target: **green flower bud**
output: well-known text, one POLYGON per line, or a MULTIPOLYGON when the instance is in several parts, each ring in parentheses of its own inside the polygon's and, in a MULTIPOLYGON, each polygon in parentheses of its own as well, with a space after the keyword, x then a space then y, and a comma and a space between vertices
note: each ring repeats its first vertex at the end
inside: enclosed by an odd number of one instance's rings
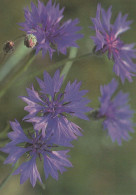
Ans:
POLYGON ((37 41, 36 37, 32 34, 27 34, 25 37, 24 41, 24 45, 29 48, 31 48, 35 47, 35 46, 37 42, 37 41))

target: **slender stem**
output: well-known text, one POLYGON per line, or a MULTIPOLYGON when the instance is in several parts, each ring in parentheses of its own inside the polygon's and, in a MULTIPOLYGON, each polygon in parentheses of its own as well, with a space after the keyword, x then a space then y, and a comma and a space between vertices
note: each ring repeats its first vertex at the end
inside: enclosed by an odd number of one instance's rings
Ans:
MULTIPOLYGON (((50 65, 44 69, 39 70, 41 71, 34 72, 34 74, 32 74, 28 77, 31 78, 32 78, 42 74, 46 68, 46 71, 53 70, 60 67, 65 65, 65 63, 69 62, 73 62, 77 61, 81 59, 83 59, 87 57, 89 57, 94 55, 96 54, 91 53, 87 53, 80 56, 78 56, 71 58, 67 58, 55 63, 51 65, 50 65)), ((19 83, 18 84, 19 86, 19 83)))
MULTIPOLYGON (((21 34, 23 35, 20 35, 13 39, 14 42, 21 38, 25 37, 25 34, 21 34)), ((2 42, 0 42, 0 45, 5 43, 7 40, 6 40, 2 42)))
POLYGON ((0 184, 0 190, 3 188, 8 181, 12 175, 13 171, 14 172, 18 165, 18 162, 17 162, 9 175, 4 179, 3 180, 0 184))
POLYGON ((20 72, 20 74, 21 74, 26 71, 27 71, 27 70, 34 60, 35 58, 35 51, 32 51, 31 55, 30 56, 29 61, 27 63, 20 72))
MULTIPOLYGON (((18 73, 11 78, 10 82, 7 83, 3 86, 1 91, 0 92, 0 98, 4 97, 3 96, 10 87, 14 82, 22 73, 26 71, 33 61, 35 57, 35 55, 33 52, 32 55, 29 60, 27 64, 18 71, 18 73)), ((84 58, 89 57, 95 54, 91 53, 85 53, 87 54, 83 54, 83 55, 71 58, 67 58, 58 62, 47 67, 46 70, 52 70, 60 67, 64 65, 65 63, 70 62, 74 62, 84 58)), ((32 78, 43 73, 44 70, 39 70, 41 71, 38 71, 30 76, 28 77, 31 78, 32 78)))
MULTIPOLYGON (((66 62, 66 63, 61 72, 61 77, 63 74, 63 82, 64 82, 69 72, 71 67, 72 67, 73 61, 70 61, 66 62)), ((77 54, 78 50, 76 47, 72 47, 70 50, 69 59, 75 58, 77 54)))
POLYGON ((18 74, 13 75, 13 76, 10 80, 9 82, 8 82, 3 86, 1 91, 0 92, 0 98, 4 97, 3 96, 13 83, 22 73, 26 71, 31 64, 35 58, 35 52, 33 51, 30 55, 29 59, 25 66, 24 66, 21 68, 20 69, 17 73, 18 74))
MULTIPOLYGON (((62 66, 67 62, 74 62, 84 58, 89 57, 95 54, 90 53, 87 53, 80 56, 78 56, 71 58, 67 58, 58 62, 54 64, 52 64, 52 65, 47 67, 47 70, 50 70, 61 67, 62 66)), ((38 74, 37 75, 43 72, 44 71, 40 71, 36 73, 38 74)))
POLYGON ((14 42, 19 41, 17 40, 21 40, 20 39, 25 37, 25 34, 21 34, 23 35, 20 35, 14 39, 14 42))

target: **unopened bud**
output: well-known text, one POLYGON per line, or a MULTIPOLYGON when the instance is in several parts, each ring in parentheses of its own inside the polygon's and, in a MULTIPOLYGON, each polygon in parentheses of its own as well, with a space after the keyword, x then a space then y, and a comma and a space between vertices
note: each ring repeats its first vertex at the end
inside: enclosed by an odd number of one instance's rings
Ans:
POLYGON ((37 41, 36 37, 32 34, 27 34, 25 37, 24 41, 24 45, 29 48, 31 48, 35 47, 35 46, 37 42, 37 41))
POLYGON ((14 47, 15 45, 13 41, 8 41, 4 44, 3 49, 4 53, 6 53, 6 54, 14 51, 14 47))

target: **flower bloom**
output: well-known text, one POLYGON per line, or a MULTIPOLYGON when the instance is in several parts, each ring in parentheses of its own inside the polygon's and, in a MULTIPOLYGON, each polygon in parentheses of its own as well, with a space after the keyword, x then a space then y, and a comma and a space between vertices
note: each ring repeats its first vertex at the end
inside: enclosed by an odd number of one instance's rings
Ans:
POLYGON ((117 81, 115 79, 111 79, 113 80, 107 85, 101 86, 100 89, 101 93, 101 97, 99 98, 100 104, 99 115, 100 119, 101 117, 104 118, 104 122, 103 123, 104 129, 108 129, 108 133, 114 143, 115 140, 118 140, 117 141, 120 146, 122 140, 120 139, 128 140, 130 137, 128 133, 128 132, 132 132, 134 131, 133 128, 134 125, 131 120, 134 112, 131 110, 129 105, 128 104, 128 99, 129 95, 126 93, 121 92, 123 91, 118 92, 118 94, 113 97, 118 85, 117 81))
POLYGON ((83 97, 87 92, 87 90, 83 90, 79 91, 80 86, 81 82, 77 83, 76 79, 72 84, 68 83, 63 93, 60 91, 63 81, 63 77, 60 77, 60 73, 58 69, 52 79, 49 74, 45 70, 44 75, 44 81, 38 78, 37 80, 41 89, 42 90, 38 93, 32 85, 32 89, 27 89, 28 97, 24 96, 20 98, 28 104, 24 109, 30 113, 23 118, 28 122, 33 122, 35 130, 42 130, 42 134, 43 136, 52 134, 54 139, 54 143, 66 146, 71 146, 70 141, 77 138, 77 136, 82 136, 81 131, 80 133, 81 128, 72 122, 67 119, 67 114, 78 117, 85 120, 88 120, 88 118, 85 114, 85 112, 88 112, 92 109, 85 105, 91 101, 84 97, 83 97))
POLYGON ((120 77, 123 84, 126 78, 127 79, 131 82, 132 82, 132 76, 135 76, 136 68, 136 64, 133 63, 132 59, 136 57, 136 51, 134 48, 134 44, 124 44, 124 43, 120 38, 120 34, 121 34, 126 31, 130 28, 131 21, 127 21, 127 14, 123 16, 121 15, 123 14, 119 13, 117 18, 113 24, 110 23, 111 15, 112 15, 110 6, 107 12, 103 9, 102 9, 100 4, 98 4, 97 9, 96 18, 92 18, 93 26, 90 28, 96 31, 96 35, 91 37, 95 43, 96 51, 101 51, 101 53, 105 53, 107 50, 108 54, 108 58, 110 59, 112 58, 114 62, 114 66, 113 69, 116 75, 120 77))
POLYGON ((36 51, 36 55, 41 49, 42 51, 43 57, 47 52, 48 51, 51 58, 52 58, 52 54, 57 50, 57 52, 61 52, 62 54, 66 54, 66 49, 69 47, 77 47, 76 40, 77 40, 83 37, 82 33, 81 35, 76 33, 82 28, 78 26, 75 26, 79 23, 78 19, 76 19, 72 21, 71 19, 63 23, 61 21, 63 17, 63 13, 64 9, 63 7, 60 11, 59 6, 59 4, 55 5, 55 2, 52 6, 52 1, 50 0, 49 1, 45 7, 44 4, 38 0, 38 7, 35 6, 34 3, 31 3, 31 12, 27 7, 25 10, 25 17, 26 21, 24 23, 20 23, 20 24, 23 28, 22 30, 26 32, 28 34, 33 34, 37 39, 37 44, 35 47, 36 51))
POLYGON ((16 169, 13 175, 20 174, 21 174, 20 181, 22 185, 26 180, 30 178, 30 181, 33 187, 35 186, 37 179, 42 183, 42 181, 36 165, 36 158, 39 157, 41 161, 43 158, 44 164, 44 171, 46 179, 47 179, 50 174, 54 179, 58 180, 58 170, 62 173, 67 170, 63 167, 72 167, 72 165, 68 159, 67 158, 67 154, 68 150, 56 151, 53 150, 54 147, 56 147, 52 141, 52 137, 47 137, 43 138, 41 134, 38 132, 31 134, 29 132, 29 138, 25 135, 18 121, 15 120, 15 122, 10 122, 11 126, 13 130, 12 132, 8 133, 8 137, 12 140, 10 143, 6 144, 6 146, 1 149, 4 152, 9 154, 9 155, 5 161, 4 164, 9 164, 9 163, 14 165, 21 156, 25 154, 28 159, 29 160, 23 163, 22 163, 20 167, 16 169))

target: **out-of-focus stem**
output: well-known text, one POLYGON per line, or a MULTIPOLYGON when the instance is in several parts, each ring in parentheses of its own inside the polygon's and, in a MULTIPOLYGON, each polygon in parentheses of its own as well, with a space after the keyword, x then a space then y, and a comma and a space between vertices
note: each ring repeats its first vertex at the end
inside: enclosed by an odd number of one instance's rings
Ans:
MULTIPOLYGON (((5 84, 0 92, 0 98, 3 97, 3 96, 12 84, 18 77, 19 76, 24 72, 26 71, 33 61, 35 57, 35 54, 33 53, 29 60, 27 64, 19 70, 17 74, 12 77, 9 83, 5 84)), ((85 54, 84 54, 80 56, 75 57, 67 58, 58 62, 47 67, 46 68, 47 72, 49 70, 53 70, 60 67, 69 62, 73 62, 72 63, 81 59, 95 55, 92 53, 87 53, 85 54)), ((39 71, 38 71, 35 73, 29 76, 29 78, 32 78, 43 73, 44 70, 43 69, 39 71)))
POLYGON ((16 51, 17 52, 13 52, 12 55, 8 54, 6 54, 7 57, 10 56, 6 62, 1 66, 1 58, 0 61, 0 82, 4 83, 3 82, 3 81, 17 65, 20 61, 26 58, 26 56, 30 55, 31 50, 27 48, 24 46, 22 46, 23 42, 22 42, 17 46, 16 51))
POLYGON ((31 53, 28 61, 25 66, 21 67, 18 72, 14 75, 13 76, 8 83, 5 84, 2 88, 1 90, 0 88, 0 98, 4 97, 3 96, 13 83, 22 73, 26 71, 31 64, 35 58, 35 51, 31 51, 33 52, 31 53))
POLYGON ((94 54, 92 53, 87 53, 80 56, 78 56, 71 58, 67 58, 55 63, 51 65, 50 65, 43 70, 43 69, 39 71, 38 71, 35 73, 30 75, 29 78, 32 78, 37 76, 43 73, 44 70, 49 71, 49 70, 53 70, 60 67, 66 65, 64 64, 68 62, 72 62, 72 63, 79 60, 83 59, 87 57, 94 56, 94 54))

